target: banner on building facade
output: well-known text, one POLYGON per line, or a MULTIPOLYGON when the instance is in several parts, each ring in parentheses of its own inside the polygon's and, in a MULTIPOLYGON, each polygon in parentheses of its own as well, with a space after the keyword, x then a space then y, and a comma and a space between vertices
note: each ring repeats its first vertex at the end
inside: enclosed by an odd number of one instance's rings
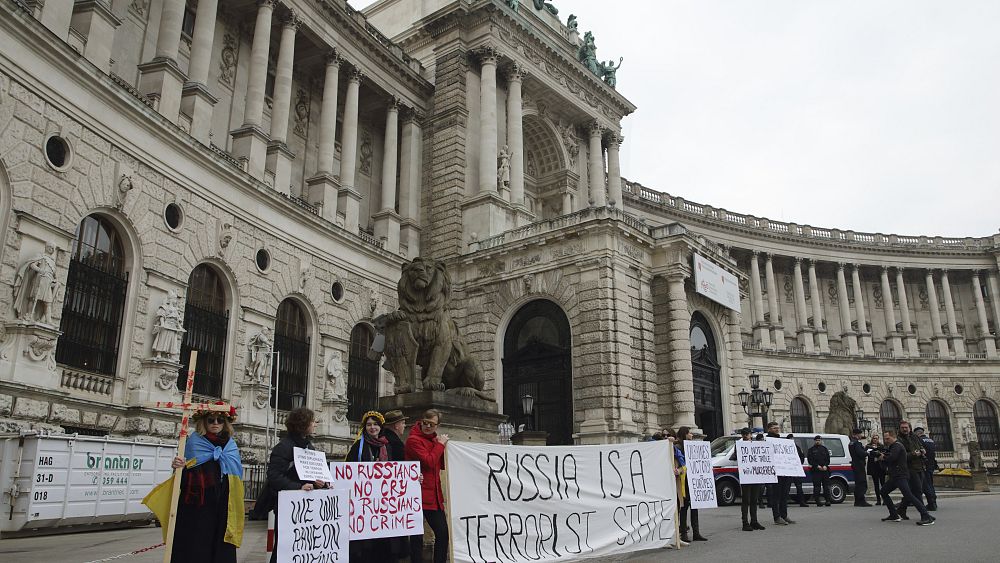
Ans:
POLYGON ((279 492, 277 517, 278 521, 277 556, 278 563, 320 562, 325 563, 349 561, 348 498, 347 491, 331 489, 317 489, 312 491, 284 490, 279 492))
POLYGON ((794 441, 790 439, 775 438, 767 437, 766 441, 772 444, 774 455, 774 462, 777 476, 801 477, 805 476, 801 458, 800 458, 794 441))
POLYGON ((561 561, 600 557, 640 550, 666 547, 675 535, 676 485, 672 447, 667 441, 611 445, 534 447, 466 443, 450 441, 446 459, 453 555, 456 562, 528 562, 561 561))
POLYGON ((716 489, 712 465, 711 444, 707 441, 684 440, 684 448, 687 486, 692 509, 718 508, 716 489))
POLYGON ((775 468, 773 448, 772 443, 765 441, 756 441, 736 440, 736 450, 739 473, 739 480, 741 484, 761 484, 777 482, 777 474, 775 468))
POLYGON ((694 268, 696 292, 728 308, 740 312, 741 304, 738 280, 736 276, 696 253, 694 253, 694 268))
POLYGON ((330 464, 332 488, 349 492, 349 508, 351 540, 358 540, 423 534, 422 498, 419 461, 404 462, 334 462, 330 464))

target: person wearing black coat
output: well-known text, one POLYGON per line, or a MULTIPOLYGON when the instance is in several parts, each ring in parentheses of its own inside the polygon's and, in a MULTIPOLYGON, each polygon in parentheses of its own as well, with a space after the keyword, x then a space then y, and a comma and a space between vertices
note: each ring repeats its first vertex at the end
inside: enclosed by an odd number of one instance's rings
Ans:
POLYGON ((852 429, 852 435, 849 450, 850 454, 855 486, 854 493, 855 498, 854 505, 860 507, 870 507, 872 505, 866 501, 865 497, 867 490, 867 475, 866 471, 867 451, 865 445, 861 443, 860 438, 864 433, 859 429, 852 429))
MULTIPOLYGON (((803 477, 791 477, 793 485, 794 483, 796 489, 797 501, 800 507, 807 507, 806 498, 803 491, 802 483, 803 477)), ((805 463, 805 454, 797 442, 795 445, 797 453, 801 463, 805 463)), ((787 434, 786 439, 794 441, 794 434, 787 434)), ((790 495, 790 487, 789 489, 789 497, 790 495)))
POLYGON ((917 525, 934 525, 935 519, 929 513, 921 501, 912 491, 910 485, 910 470, 908 460, 908 453, 902 443, 897 440, 895 432, 887 429, 884 433, 885 442, 887 447, 886 453, 880 457, 885 464, 890 478, 882 490, 883 500, 889 511, 889 516, 882 521, 899 522, 905 519, 905 504, 914 505, 922 516, 917 525), (904 497, 897 508, 888 494, 898 488, 904 497))
POLYGON ((267 485, 273 498, 271 498, 270 507, 276 513, 274 530, 275 548, 272 552, 270 563, 277 563, 277 540, 279 536, 278 521, 278 492, 284 490, 303 490, 310 491, 317 488, 328 488, 331 484, 320 481, 304 481, 299 479, 294 462, 294 448, 314 449, 307 437, 315 432, 317 424, 313 410, 303 407, 299 407, 289 412, 286 421, 287 433, 271 451, 267 469, 267 485))
POLYGON ((867 448, 868 455, 867 466, 867 473, 871 475, 876 499, 876 504, 879 505, 883 504, 881 492, 885 483, 886 471, 883 462, 879 459, 886 451, 880 442, 878 434, 872 436, 867 448))
POLYGON ((816 435, 814 439, 814 445, 807 451, 807 459, 810 466, 810 472, 813 485, 813 494, 816 505, 818 507, 823 505, 820 499, 820 490, 822 487, 824 496, 826 500, 826 506, 832 506, 832 501, 830 475, 830 451, 822 442, 822 436, 816 435))

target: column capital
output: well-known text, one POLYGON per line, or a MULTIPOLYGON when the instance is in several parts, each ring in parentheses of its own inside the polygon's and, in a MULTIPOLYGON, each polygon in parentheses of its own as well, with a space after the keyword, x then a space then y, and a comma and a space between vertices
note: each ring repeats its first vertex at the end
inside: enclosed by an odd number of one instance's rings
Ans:
POLYGON ((852 263, 851 265, 853 272, 860 274, 860 272, 861 264, 857 263, 852 263))
POLYGON ((794 258, 793 256, 795 266, 797 266, 801 267, 801 265, 804 260, 802 257, 796 256, 794 258))
POLYGON ((769 252, 765 252, 763 253, 767 262, 773 262, 773 253, 769 252))
POLYGON ((847 264, 843 262, 837 262, 837 268, 839 272, 843 272, 846 268, 847 264))
POLYGON ((402 111, 402 124, 412 123, 421 126, 426 116, 422 112, 415 108, 407 106, 403 106, 402 111))
POLYGON ((487 65, 491 64, 495 66, 498 62, 500 58, 500 51, 493 45, 485 45, 474 50, 474 54, 478 59, 481 65, 487 65))
POLYGON ((360 84, 364 80, 365 76, 364 72, 359 68, 357 66, 351 65, 348 74, 349 81, 355 81, 360 84))
POLYGON ((932 268, 927 268, 925 272, 925 275, 928 277, 933 278, 934 273, 934 269, 932 268))
POLYGON ((283 28, 289 28, 296 32, 302 24, 302 21, 293 10, 289 9, 279 20, 283 28))
POLYGON ((506 73, 507 78, 509 82, 521 82, 529 74, 525 68, 521 64, 514 62, 508 69, 506 73))
POLYGON ((949 272, 949 269, 947 268, 941 268, 941 272, 942 276, 947 276, 949 272))
POLYGON ((979 278, 981 273, 983 270, 979 268, 974 268, 970 270, 973 277, 977 279, 979 278))
POLYGON ((899 276, 905 274, 905 268, 897 266, 893 268, 899 276))
POLYGON ((589 133, 590 137, 600 137, 604 131, 604 127, 595 119, 587 124, 586 127, 589 133))
POLYGON ((328 50, 324 56, 326 65, 339 66, 344 60, 337 48, 333 47, 328 50))
POLYGON ((402 104, 402 100, 398 97, 394 95, 390 95, 389 100, 387 106, 387 111, 394 111, 398 112, 402 104))
POLYGON ((888 272, 890 267, 886 265, 880 265, 880 271, 882 275, 888 276, 888 272))
POLYGON ((255 5, 259 8, 266 7, 273 9, 277 4, 280 0, 257 0, 255 5))
POLYGON ((620 134, 614 131, 610 131, 606 136, 606 141, 608 146, 617 148, 621 145, 625 138, 620 134))
POLYGON ((761 253, 760 251, 755 249, 751 249, 751 252, 755 260, 756 260, 761 253))

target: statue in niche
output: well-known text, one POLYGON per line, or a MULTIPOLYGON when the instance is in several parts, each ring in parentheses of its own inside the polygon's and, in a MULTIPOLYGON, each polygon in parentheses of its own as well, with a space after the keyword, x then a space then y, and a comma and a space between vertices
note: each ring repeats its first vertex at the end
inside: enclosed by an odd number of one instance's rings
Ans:
POLYGON ((57 293, 58 285, 56 278, 55 245, 51 243, 46 243, 44 253, 24 263, 15 275, 13 308, 16 319, 41 323, 51 325, 51 306, 57 293))
POLYGON ((265 384, 269 373, 270 359, 273 348, 273 342, 271 336, 271 329, 268 327, 263 327, 255 336, 251 338, 248 344, 249 356, 247 371, 252 381, 258 384, 265 384))
POLYGON ((498 167, 497 174, 498 188, 503 189, 509 188, 510 180, 510 164, 511 154, 507 145, 504 145, 499 154, 498 159, 498 167))
POLYGON ((577 16, 573 14, 569 14, 567 21, 567 28, 572 31, 578 31, 578 25, 577 16))
POLYGON ((838 391, 831 397, 830 404, 830 410, 823 430, 827 433, 850 435, 851 431, 855 425, 855 411, 857 407, 856 401, 849 396, 845 391, 838 391))
POLYGON ((619 64, 615 66, 614 61, 610 59, 607 63, 601 62, 600 65, 600 74, 602 78, 610 87, 615 88, 616 86, 616 73, 623 61, 623 57, 620 57, 619 64))
POLYGON ((596 46, 594 37, 591 31, 587 31, 584 36, 583 44, 579 49, 578 56, 580 61, 594 74, 599 77, 603 77, 596 55, 596 46))
POLYGON ((153 330, 152 352, 154 357, 176 361, 179 357, 182 337, 184 331, 182 321, 182 314, 178 305, 178 294, 171 289, 157 310, 157 318, 153 330))
POLYGON ((324 390, 324 399, 330 400, 335 399, 343 399, 346 395, 346 379, 344 376, 342 352, 338 351, 332 351, 326 366, 327 381, 324 390))

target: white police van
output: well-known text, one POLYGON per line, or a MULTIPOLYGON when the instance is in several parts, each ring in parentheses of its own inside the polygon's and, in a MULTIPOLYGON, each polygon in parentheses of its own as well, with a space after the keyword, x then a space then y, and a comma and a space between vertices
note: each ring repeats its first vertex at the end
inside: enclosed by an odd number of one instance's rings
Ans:
MULTIPOLYGON (((831 471, 830 490, 833 503, 838 504, 843 502, 847 495, 854 490, 854 478, 848 446, 850 441, 849 437, 841 434, 811 433, 794 433, 793 438, 796 444, 802 451, 803 455, 807 454, 809 448, 813 446, 815 436, 820 434, 824 445, 830 450, 831 456, 830 467, 831 471)), ((716 482, 718 505, 730 505, 736 503, 740 494, 737 462, 731 459, 735 446, 735 442, 741 438, 738 434, 716 438, 712 441, 711 448, 713 471, 716 482)), ((811 497, 813 490, 809 464, 802 462, 806 476, 802 479, 803 495, 811 497)), ((793 483, 791 491, 791 499, 795 499, 796 491, 793 483)), ((788 435, 784 432, 782 438, 788 435)))

